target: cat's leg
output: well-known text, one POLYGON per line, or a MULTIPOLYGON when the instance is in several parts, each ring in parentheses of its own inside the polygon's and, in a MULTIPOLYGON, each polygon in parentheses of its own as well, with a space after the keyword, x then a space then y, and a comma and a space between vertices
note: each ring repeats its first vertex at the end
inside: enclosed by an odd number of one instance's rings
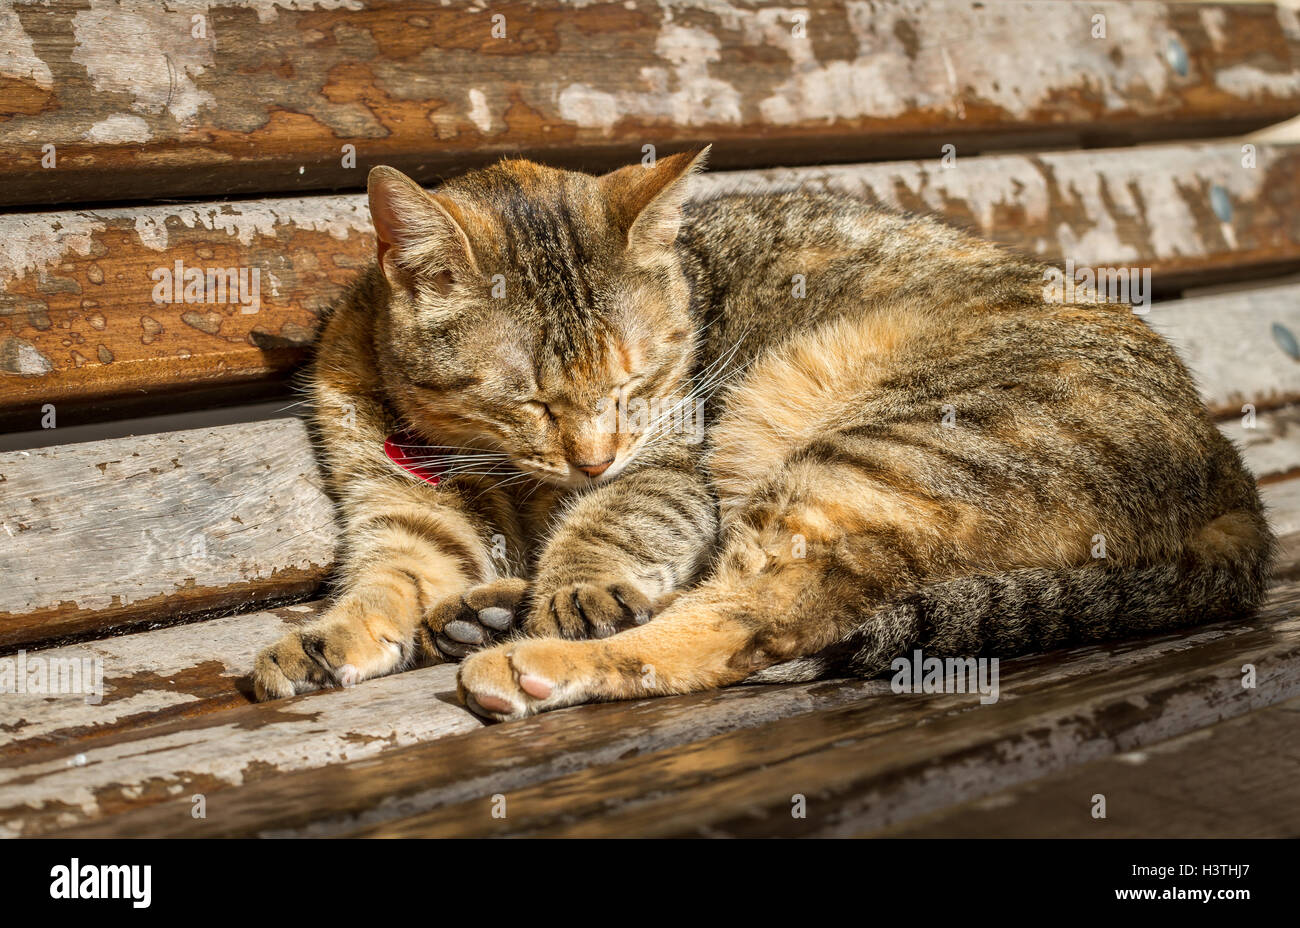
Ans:
POLYGON ((816 653, 852 628, 869 582, 838 576, 816 557, 801 563, 769 564, 755 573, 728 569, 696 588, 682 594, 651 623, 606 638, 593 640, 527 639, 508 642, 472 655, 462 665, 459 681, 462 695, 475 711, 503 720, 579 703, 694 692, 733 684, 772 664, 816 653))
MULTIPOLYGON (((444 491, 401 478, 364 480, 351 485, 344 503, 343 537, 349 542, 341 570, 342 588, 334 603, 316 620, 288 634, 258 655, 252 676, 258 699, 281 698, 327 686, 348 685, 411 666, 422 640, 426 647, 437 638, 469 637, 473 633, 453 624, 450 636, 444 626, 457 619, 447 602, 460 603, 464 591, 494 578, 494 566, 483 540, 486 531, 444 491)), ((502 616, 497 612, 490 619, 499 623, 502 616)))
POLYGON ((502 720, 583 702, 691 692, 733 684, 772 664, 818 653, 857 626, 872 607, 917 586, 922 552, 938 552, 951 530, 954 513, 853 473, 851 465, 804 462, 779 475, 777 485, 735 512, 716 574, 696 588, 684 592, 651 623, 599 640, 526 639, 508 642, 470 656, 461 667, 460 692, 475 710, 502 720))
POLYGON ((652 463, 632 465, 636 468, 576 499, 544 546, 535 571, 531 610, 524 627, 530 634, 574 639, 607 637, 620 630, 645 623, 669 596, 695 579, 716 541, 716 504, 697 465, 685 450, 652 463))

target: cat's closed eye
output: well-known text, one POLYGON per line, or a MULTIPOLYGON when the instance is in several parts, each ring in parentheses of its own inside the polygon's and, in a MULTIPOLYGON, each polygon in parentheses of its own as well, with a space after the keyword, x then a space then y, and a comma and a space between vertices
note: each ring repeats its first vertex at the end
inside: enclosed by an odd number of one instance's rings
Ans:
POLYGON ((536 400, 527 400, 522 403, 522 406, 536 413, 538 416, 547 418, 550 422, 555 422, 556 418, 550 406, 544 402, 536 400))

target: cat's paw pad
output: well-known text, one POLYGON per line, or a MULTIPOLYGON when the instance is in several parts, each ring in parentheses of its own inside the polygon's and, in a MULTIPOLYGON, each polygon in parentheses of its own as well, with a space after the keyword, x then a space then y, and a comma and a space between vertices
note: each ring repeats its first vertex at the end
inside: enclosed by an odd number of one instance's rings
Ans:
POLYGON ((649 621, 657 611, 657 605, 632 582, 621 580, 581 582, 563 585, 551 595, 535 603, 525 628, 530 634, 575 639, 604 638, 649 621))
POLYGON ((291 632, 258 654, 251 677, 256 698, 260 701, 283 698, 328 687, 349 687, 363 680, 392 672, 408 662, 411 656, 410 645, 396 637, 375 633, 368 623, 327 617, 291 632))
POLYGON ((523 640, 500 645, 471 655, 462 663, 458 675, 458 691, 464 704, 477 714, 499 721, 519 719, 540 712, 585 701, 588 697, 581 683, 580 655, 574 650, 579 644, 551 638, 523 640))
POLYGON ((528 581, 517 578, 503 578, 470 589, 462 594, 446 598, 432 608, 423 621, 426 643, 442 658, 458 660, 486 646, 517 628, 522 611, 522 604, 528 593, 528 581))

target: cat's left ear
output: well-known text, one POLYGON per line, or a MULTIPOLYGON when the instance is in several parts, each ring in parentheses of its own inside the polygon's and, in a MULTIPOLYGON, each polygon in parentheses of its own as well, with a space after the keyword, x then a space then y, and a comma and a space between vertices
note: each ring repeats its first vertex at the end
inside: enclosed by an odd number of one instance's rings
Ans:
POLYGON ((628 251, 658 250, 671 246, 676 239, 682 222, 682 210, 689 193, 689 178, 703 167, 711 145, 656 159, 652 166, 640 164, 625 167, 603 176, 598 181, 604 192, 617 228, 625 234, 628 251))

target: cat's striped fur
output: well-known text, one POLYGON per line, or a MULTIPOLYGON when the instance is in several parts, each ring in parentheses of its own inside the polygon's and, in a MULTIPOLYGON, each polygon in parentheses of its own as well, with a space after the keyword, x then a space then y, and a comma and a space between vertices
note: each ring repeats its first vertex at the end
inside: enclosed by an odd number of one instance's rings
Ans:
POLYGON ((429 198, 392 171, 371 179, 381 258, 326 326, 314 375, 318 428, 350 544, 339 603, 319 624, 289 637, 258 659, 257 692, 267 697, 392 671, 423 650, 462 657, 513 623, 529 634, 477 650, 461 666, 461 690, 476 710, 501 719, 579 702, 842 672, 876 673, 917 646, 936 656, 1004 655, 1238 616, 1261 601, 1272 541, 1253 480, 1209 418, 1176 354, 1125 306, 1045 300, 1043 266, 930 220, 892 214, 847 198, 807 193, 723 196, 684 204, 686 178, 702 156, 693 152, 596 178, 513 160, 455 180, 429 198), (459 476, 433 489, 399 474, 381 458, 382 436, 404 422, 431 441, 499 452, 505 470, 529 477, 459 476), (676 403, 691 392, 705 398, 708 432, 702 447, 680 434, 610 434, 591 425, 600 399, 634 373, 628 392, 676 403), (505 536, 508 564, 489 555, 492 536, 505 536), (595 481, 580 466, 615 460, 595 481), (495 274, 506 286, 502 300, 487 294, 495 274), (545 399, 550 413, 526 405, 525 396, 545 399))

